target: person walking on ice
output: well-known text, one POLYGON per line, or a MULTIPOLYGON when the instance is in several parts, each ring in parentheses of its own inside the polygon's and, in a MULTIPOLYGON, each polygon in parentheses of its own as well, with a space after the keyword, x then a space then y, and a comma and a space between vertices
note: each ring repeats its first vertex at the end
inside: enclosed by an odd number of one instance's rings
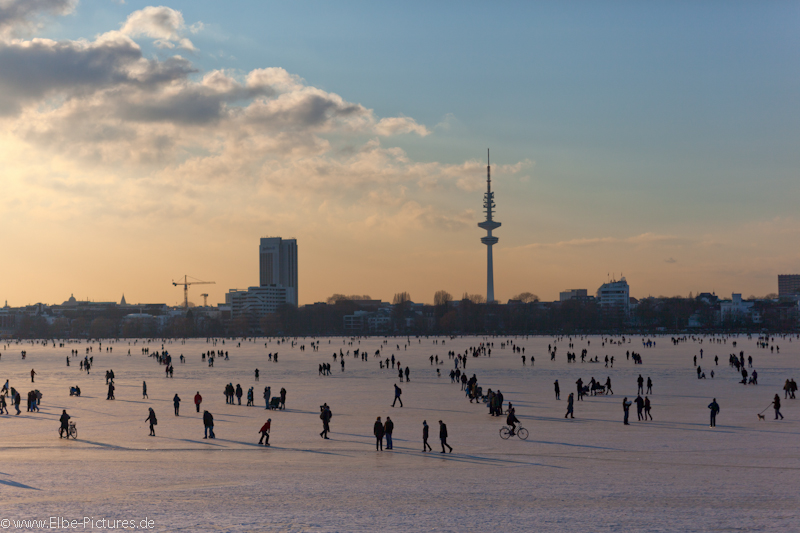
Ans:
POLYGON ((574 393, 570 393, 568 397, 567 413, 566 413, 564 418, 574 418, 574 393))
POLYGON ((447 439, 448 435, 446 424, 444 424, 440 419, 439 423, 440 427, 439 435, 442 448, 441 453, 445 453, 445 447, 449 448, 449 453, 452 453, 452 447, 447 443, 447 439))
POLYGON ((149 422, 150 432, 149 436, 155 436, 154 427, 156 424, 157 426, 157 421, 155 413, 153 409, 154 408, 149 408, 149 412, 148 417, 144 421, 149 422))
POLYGON ((555 380, 554 385, 555 396, 556 400, 560 400, 560 388, 558 380, 555 380))
POLYGON ((149 399, 148 393, 147 392, 147 388, 146 381, 143 381, 143 399, 147 398, 149 399))
POLYGON ((720 405, 716 402, 716 398, 713 398, 712 402, 707 406, 710 410, 710 427, 715 427, 716 416, 720 411, 720 405))
POLYGON ((774 397, 772 404, 775 414, 775 419, 776 421, 780 417, 781 420, 783 420, 783 416, 780 412, 781 402, 778 394, 777 393, 774 397))
POLYGON ((432 449, 428 443, 429 431, 429 427, 426 421, 423 421, 423 452, 432 451, 432 449))
POLYGON ((263 444, 266 446, 270 446, 269 441, 269 435, 271 424, 271 419, 268 419, 259 431, 261 433, 261 437, 258 444, 260 445, 263 444))
POLYGON ((394 389, 395 395, 392 407, 394 407, 396 402, 399 401, 400 403, 400 407, 403 407, 403 403, 401 397, 402 391, 398 386, 397 384, 394 384, 394 389))

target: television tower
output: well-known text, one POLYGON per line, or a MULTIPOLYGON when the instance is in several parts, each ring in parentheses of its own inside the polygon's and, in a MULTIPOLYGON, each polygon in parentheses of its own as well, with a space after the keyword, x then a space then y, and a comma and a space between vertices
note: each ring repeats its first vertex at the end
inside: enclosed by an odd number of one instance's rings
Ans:
POLYGON ((498 238, 492 235, 492 231, 500 227, 501 223, 493 220, 494 209, 495 205, 494 200, 494 194, 491 190, 490 161, 489 152, 487 148, 487 191, 484 196, 484 207, 486 216, 486 220, 478 224, 479 227, 487 231, 487 235, 481 238, 481 242, 487 246, 487 303, 494 303, 493 263, 492 246, 498 242, 498 238))

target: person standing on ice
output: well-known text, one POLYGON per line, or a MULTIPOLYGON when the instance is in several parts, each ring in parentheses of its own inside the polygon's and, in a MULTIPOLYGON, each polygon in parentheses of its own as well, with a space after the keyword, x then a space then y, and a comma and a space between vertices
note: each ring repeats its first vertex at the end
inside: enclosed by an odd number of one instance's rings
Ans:
POLYGON ((555 396, 556 400, 560 400, 560 388, 558 380, 555 380, 554 385, 555 396))
POLYGON ((34 369, 31 369, 31 373, 30 371, 31 377, 31 382, 34 383, 34 377, 36 373, 34 369))
POLYGON ((264 390, 263 396, 265 400, 265 409, 269 409, 270 400, 271 394, 271 388, 272 387, 266 386, 264 390))
POLYGON ((380 417, 377 417, 375 424, 374 422, 373 431, 374 435, 376 438, 376 451, 383 451, 383 446, 384 426, 382 422, 380 417))
POLYGON ((147 422, 149 421, 150 432, 149 436, 155 436, 154 427, 157 423, 157 421, 155 413, 153 409, 154 408, 149 408, 149 412, 148 417, 144 420, 147 422))
POLYGON ((633 402, 629 401, 628 400, 626 396, 623 400, 624 418, 624 425, 629 425, 628 418, 629 420, 629 409, 633 402))
POLYGON ((213 429, 214 424, 213 417, 208 411, 204 411, 203 415, 204 431, 205 433, 203 439, 211 438, 215 438, 215 435, 213 429))
POLYGON ((62 414, 60 417, 60 421, 59 438, 64 438, 66 433, 66 438, 68 438, 68 423, 71 417, 67 414, 66 410, 62 410, 62 414))
POLYGON ((428 443, 429 431, 429 427, 426 421, 423 421, 423 452, 432 451, 432 449, 428 443))
POLYGON ((194 398, 194 402, 196 406, 196 410, 199 414, 200 409, 200 405, 202 401, 202 397, 199 392, 198 390, 194 398))
POLYGON ((280 409, 283 410, 285 409, 285 404, 287 392, 285 388, 282 387, 279 392, 280 400, 280 409))
POLYGON ((652 394, 652 381, 650 377, 648 375, 647 382, 647 390, 646 394, 652 394))
POLYGON ((400 406, 403 407, 403 403, 401 397, 402 391, 397 384, 394 384, 394 394, 395 392, 394 400, 392 406, 393 408, 398 400, 400 402, 400 406))
POLYGON ((643 386, 644 380, 640 373, 637 379, 638 388, 636 393, 641 394, 644 392, 643 386))
POLYGON ((710 410, 710 427, 715 427, 716 416, 720 411, 720 405, 716 402, 716 398, 713 398, 712 403, 709 404, 708 407, 710 410))
POLYGON ((238 401, 238 405, 241 405, 241 399, 243 395, 243 390, 240 384, 236 384, 235 394, 236 396, 238 401))
POLYGON ((386 438, 387 448, 385 449, 389 450, 393 449, 392 440, 392 436, 394 425, 393 421, 387 416, 386 422, 384 425, 384 433, 386 438))
POLYGON ((181 400, 177 393, 176 393, 173 399, 173 401, 175 416, 179 416, 179 409, 181 400))
POLYGON ((452 447, 447 443, 447 439, 448 435, 446 424, 444 424, 441 420, 439 421, 440 429, 439 435, 442 448, 442 452, 440 453, 445 453, 445 447, 449 448, 449 453, 452 453, 452 447))

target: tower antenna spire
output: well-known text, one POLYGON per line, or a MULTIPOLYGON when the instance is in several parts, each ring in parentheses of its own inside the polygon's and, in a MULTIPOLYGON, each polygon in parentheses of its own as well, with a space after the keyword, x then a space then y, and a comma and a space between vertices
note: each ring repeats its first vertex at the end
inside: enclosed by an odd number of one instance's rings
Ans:
POLYGON ((498 238, 492 235, 492 231, 500 227, 502 224, 493 220, 494 205, 494 194, 491 190, 490 155, 490 151, 487 147, 487 190, 484 196, 485 221, 478 224, 479 227, 487 231, 487 235, 481 238, 481 242, 487 246, 487 303, 491 303, 495 301, 494 296, 493 273, 493 261, 492 246, 498 242, 498 238))

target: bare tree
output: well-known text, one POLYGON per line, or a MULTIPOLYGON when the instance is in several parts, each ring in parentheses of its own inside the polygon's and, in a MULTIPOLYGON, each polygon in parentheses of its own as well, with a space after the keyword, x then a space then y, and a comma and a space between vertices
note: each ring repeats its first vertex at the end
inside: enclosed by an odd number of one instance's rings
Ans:
POLYGON ((403 304, 407 302, 411 301, 410 294, 405 291, 404 292, 396 293, 393 298, 393 305, 403 304))
POLYGON ((518 300, 524 303, 529 303, 541 301, 538 296, 530 292, 523 292, 511 298, 514 300, 518 300))
POLYGON ((452 296, 449 292, 442 290, 435 292, 434 299, 434 306, 446 306, 448 303, 454 301, 452 296))
POLYGON ((486 299, 483 295, 477 294, 469 294, 465 292, 462 297, 462 300, 469 300, 474 303, 479 304, 486 303, 486 299))

